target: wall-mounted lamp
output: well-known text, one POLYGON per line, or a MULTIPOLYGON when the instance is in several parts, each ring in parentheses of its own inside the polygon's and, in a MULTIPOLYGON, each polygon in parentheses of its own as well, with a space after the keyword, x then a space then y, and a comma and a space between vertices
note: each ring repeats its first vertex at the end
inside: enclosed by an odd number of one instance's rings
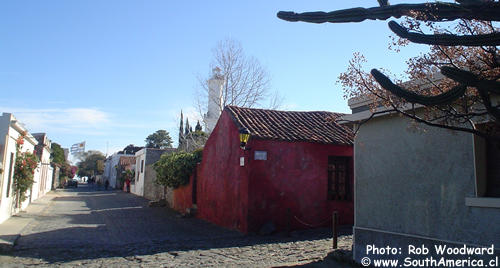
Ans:
POLYGON ((245 128, 240 128, 239 132, 240 148, 244 150, 250 150, 250 148, 246 148, 247 143, 250 136, 250 135, 249 131, 245 128))

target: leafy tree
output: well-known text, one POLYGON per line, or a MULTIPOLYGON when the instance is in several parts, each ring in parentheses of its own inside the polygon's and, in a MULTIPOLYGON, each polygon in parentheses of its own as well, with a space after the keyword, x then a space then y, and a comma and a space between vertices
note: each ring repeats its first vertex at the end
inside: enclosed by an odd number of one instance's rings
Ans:
POLYGON ((407 73, 411 81, 403 84, 399 78, 395 83, 380 71, 373 68, 369 74, 363 71, 362 65, 365 61, 362 55, 358 54, 352 59, 346 72, 340 75, 339 79, 346 91, 346 97, 369 96, 373 101, 372 108, 384 105, 389 108, 375 113, 397 112, 414 120, 427 125, 472 133, 487 138, 499 139, 497 130, 500 123, 500 107, 494 103, 494 98, 498 98, 500 91, 500 58, 497 47, 500 43, 500 34, 497 25, 491 22, 500 20, 500 3, 496 1, 457 0, 456 3, 436 2, 432 3, 391 5, 386 1, 379 1, 380 6, 367 9, 357 8, 327 12, 311 12, 299 14, 292 12, 279 12, 278 17, 290 21, 301 21, 317 23, 329 22, 333 23, 358 22, 368 19, 378 19, 385 20, 391 17, 399 18, 404 17, 399 23, 395 21, 389 22, 389 28, 399 37, 394 40, 397 50, 411 42, 430 45, 430 53, 409 59, 407 73), (478 127, 475 122, 492 120, 497 127, 478 127), (420 114, 415 111, 415 106, 424 108, 424 113, 420 114), (442 77, 437 77, 436 70, 441 70, 442 77), (443 25, 438 22, 448 22, 443 25), (424 34, 431 31, 434 34, 424 34))
POLYGON ((105 159, 105 158, 104 154, 98 151, 90 151, 82 153, 81 160, 77 165, 78 169, 78 176, 83 177, 83 176, 87 176, 89 177, 94 175, 98 175, 103 173, 103 165, 101 164, 105 159))
POLYGON ((71 178, 72 178, 77 174, 78 168, 77 166, 70 166, 70 171, 68 177, 71 178))
POLYGON ((192 129, 189 123, 188 117, 187 119, 186 117, 186 122, 184 135, 186 136, 189 135, 190 132, 192 132, 192 129))
POLYGON ((51 154, 52 162, 61 165, 65 163, 66 161, 63 148, 57 143, 53 142, 51 145, 52 154, 51 152, 51 154))
POLYGON ((196 126, 195 127, 195 131, 202 131, 202 127, 199 120, 198 119, 196 126))
POLYGON ((99 174, 103 174, 104 172, 104 163, 105 159, 100 159, 96 161, 96 173, 99 174))
POLYGON ((124 169, 120 166, 121 167, 117 166, 117 172, 119 181, 122 186, 127 179, 132 180, 135 176, 135 171, 130 169, 124 169))
POLYGON ((204 132, 203 133, 201 125, 198 119, 194 132, 189 123, 188 118, 186 118, 185 130, 183 128, 183 115, 181 111, 181 122, 179 134, 179 139, 178 150, 180 151, 191 152, 198 149, 203 148, 204 144, 205 144, 207 139, 208 139, 208 135, 204 132))
POLYGON ((183 139, 182 143, 179 144, 178 149, 180 151, 191 152, 203 148, 208 138, 208 134, 200 130, 196 130, 196 131, 189 132, 183 139))
POLYGON ((142 149, 143 147, 132 145, 134 144, 129 144, 131 145, 127 145, 123 150, 118 152, 120 154, 134 154, 138 151, 142 149))
POLYGON ((176 188, 189 183, 189 178, 193 172, 196 167, 197 163, 201 162, 202 154, 202 150, 197 150, 192 153, 180 152, 176 152, 168 154, 163 154, 160 159, 153 166, 156 172, 157 178, 157 183, 161 185, 176 188))
POLYGON ((146 148, 154 148, 161 149, 172 148, 172 140, 169 134, 166 130, 159 130, 154 133, 149 135, 145 140, 146 144, 146 148))
POLYGON ((180 121, 179 134, 178 144, 181 144, 183 141, 184 136, 183 129, 184 131, 183 118, 183 113, 181 109, 180 121))
POLYGON ((51 152, 52 163, 54 163, 58 165, 60 169, 59 170, 59 183, 63 183, 67 178, 71 179, 76 175, 78 168, 77 166, 73 166, 71 165, 67 162, 65 157, 63 148, 57 143, 53 142, 51 145, 52 154, 51 152))
POLYGON ((60 172, 59 175, 61 179, 66 178, 72 178, 75 176, 78 169, 76 166, 72 166, 66 162, 62 164, 60 168, 60 172))

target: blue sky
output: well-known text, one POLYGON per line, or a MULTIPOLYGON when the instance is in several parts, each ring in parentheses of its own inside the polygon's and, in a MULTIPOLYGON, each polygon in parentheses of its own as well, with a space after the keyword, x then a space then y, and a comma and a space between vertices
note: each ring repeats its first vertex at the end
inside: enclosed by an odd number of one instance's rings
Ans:
MULTIPOLYGON (((268 70, 271 76, 271 87, 284 97, 283 108, 290 110, 323 110, 350 113, 340 85, 335 82, 339 74, 344 71, 354 52, 359 51, 368 58, 367 68, 384 67, 397 74, 405 70, 405 59, 426 50, 425 46, 413 45, 397 53, 388 50, 390 31, 384 21, 369 21, 345 24, 314 24, 282 21, 275 16, 278 11, 326 11, 359 6, 368 7, 377 6, 377 1, 286 0, 274 1, 160 1, 98 0, 74 1, 60 0, 34 1, 1 1, 0 9, 0 112, 11 112, 32 132, 46 132, 51 139, 65 147, 86 140, 87 148, 112 153, 130 144, 143 145, 145 137, 159 129, 166 129, 176 141, 181 108, 193 124, 196 116, 195 99, 199 76, 205 76, 209 73, 213 47, 221 40, 231 38, 240 41, 246 54, 257 58, 268 70)), ((391 1, 392 4, 418 2, 414 1, 391 1)))

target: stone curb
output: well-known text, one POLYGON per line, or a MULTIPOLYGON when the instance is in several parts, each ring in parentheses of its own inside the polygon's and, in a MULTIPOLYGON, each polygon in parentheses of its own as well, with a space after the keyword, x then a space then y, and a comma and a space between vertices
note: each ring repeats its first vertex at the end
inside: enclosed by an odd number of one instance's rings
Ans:
POLYGON ((16 244, 18 240, 21 236, 21 232, 35 219, 33 217, 27 218, 19 215, 25 215, 29 213, 43 213, 50 205, 53 198, 57 196, 56 191, 52 190, 38 200, 35 200, 33 203, 29 204, 25 211, 20 212, 12 216, 0 225, 0 254, 10 253, 16 244), (6 227, 12 229, 11 231, 4 234, 6 227), (33 205, 40 206, 40 208, 33 208, 33 205))
POLYGON ((11 239, 10 237, 6 239, 2 238, 0 240, 0 254, 2 253, 6 253, 10 252, 16 243, 20 236, 20 234, 13 234, 15 235, 11 235, 11 239))

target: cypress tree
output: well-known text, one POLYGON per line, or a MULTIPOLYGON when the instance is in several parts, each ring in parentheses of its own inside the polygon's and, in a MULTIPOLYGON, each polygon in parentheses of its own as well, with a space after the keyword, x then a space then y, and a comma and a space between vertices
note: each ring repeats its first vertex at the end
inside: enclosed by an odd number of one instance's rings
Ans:
POLYGON ((202 131, 202 128, 200 123, 198 119, 196 126, 195 127, 195 132, 202 131))
POLYGON ((180 123, 179 132, 179 146, 180 148, 182 144, 184 139, 182 138, 184 138, 183 131, 184 127, 183 122, 183 114, 181 109, 180 123))
POLYGON ((186 118, 186 122, 184 135, 186 138, 189 134, 191 130, 191 128, 189 124, 188 118, 186 118))

